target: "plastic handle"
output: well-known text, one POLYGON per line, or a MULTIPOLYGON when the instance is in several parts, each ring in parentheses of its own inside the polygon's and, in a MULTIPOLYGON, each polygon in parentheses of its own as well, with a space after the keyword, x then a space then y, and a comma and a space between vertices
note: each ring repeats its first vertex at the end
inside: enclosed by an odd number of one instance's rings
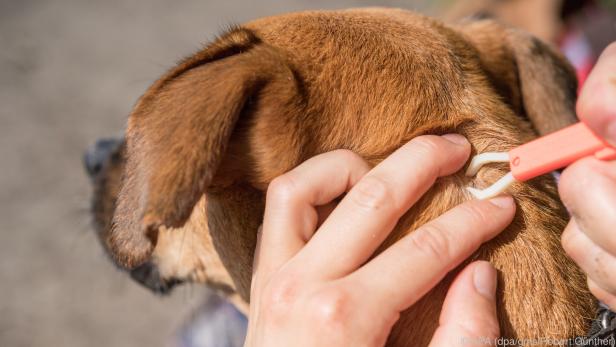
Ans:
POLYGON ((567 166, 576 161, 584 157, 592 155, 596 155, 598 159, 607 160, 616 159, 616 150, 592 132, 585 124, 581 122, 547 135, 513 149, 509 153, 511 171, 516 180, 520 181, 524 181, 567 166))

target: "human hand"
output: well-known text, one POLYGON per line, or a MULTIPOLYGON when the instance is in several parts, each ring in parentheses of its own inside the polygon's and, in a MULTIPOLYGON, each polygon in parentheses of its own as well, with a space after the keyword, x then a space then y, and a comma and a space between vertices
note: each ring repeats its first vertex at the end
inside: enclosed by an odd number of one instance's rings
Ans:
MULTIPOLYGON (((562 200, 572 215, 572 219, 562 235, 562 243, 565 250, 578 265, 587 273, 589 290, 600 300, 612 308, 616 310, 616 162, 606 162, 590 157, 574 163, 563 172, 559 184, 559 190, 562 200)), ((599 135, 616 146, 616 42, 604 51, 583 87, 577 105, 578 116, 599 135)))
MULTIPOLYGON (((483 243, 502 231, 511 221, 516 210, 511 197, 503 196, 487 201, 472 200, 458 206, 406 236, 374 258, 369 259, 400 218, 430 187, 438 177, 449 175, 459 170, 467 160, 470 152, 470 144, 461 135, 420 136, 402 147, 373 169, 358 155, 346 150, 333 151, 313 158, 274 180, 268 188, 264 220, 256 253, 252 283, 247 346, 383 346, 401 312, 416 302, 448 273, 467 258, 483 243), (333 201, 345 192, 349 192, 335 207, 333 201)), ((499 329, 495 305, 496 271, 488 262, 478 261, 467 266, 455 279, 448 292, 431 346, 474 346, 473 339, 498 337, 499 329)))

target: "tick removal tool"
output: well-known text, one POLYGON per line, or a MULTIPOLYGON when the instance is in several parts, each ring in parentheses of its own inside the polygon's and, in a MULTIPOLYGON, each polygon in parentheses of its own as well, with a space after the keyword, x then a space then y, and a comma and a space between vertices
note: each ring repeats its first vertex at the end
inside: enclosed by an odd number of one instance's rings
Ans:
POLYGON ((601 160, 616 160, 616 149, 594 134, 584 123, 580 122, 519 146, 507 152, 486 152, 473 157, 466 172, 466 176, 475 176, 481 167, 489 163, 502 162, 508 162, 510 166, 510 172, 489 187, 483 190, 467 187, 468 191, 476 198, 480 200, 492 198, 503 192, 512 184, 517 181, 522 182, 567 166, 580 159, 592 155, 601 160))

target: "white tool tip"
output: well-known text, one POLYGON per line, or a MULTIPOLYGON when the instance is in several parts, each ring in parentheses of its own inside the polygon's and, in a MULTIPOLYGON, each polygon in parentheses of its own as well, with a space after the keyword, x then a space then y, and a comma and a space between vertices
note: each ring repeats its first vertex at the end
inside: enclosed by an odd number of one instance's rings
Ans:
POLYGON ((466 176, 475 176, 481 167, 488 163, 499 162, 509 162, 509 154, 506 152, 487 152, 485 153, 479 154, 473 157, 468 167, 466 172, 466 176))
POLYGON ((484 200, 489 199, 498 195, 503 192, 512 184, 516 181, 511 172, 504 176, 488 188, 482 190, 470 187, 465 188, 477 199, 480 200, 484 200))

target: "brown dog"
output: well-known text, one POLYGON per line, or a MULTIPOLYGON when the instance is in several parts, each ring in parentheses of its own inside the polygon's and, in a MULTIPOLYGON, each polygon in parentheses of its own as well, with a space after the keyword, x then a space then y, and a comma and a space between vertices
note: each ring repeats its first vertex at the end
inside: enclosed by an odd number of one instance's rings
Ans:
MULTIPOLYGON (((572 71, 562 57, 534 38, 488 21, 446 26, 427 18, 402 10, 364 9, 332 12, 308 12, 261 19, 232 30, 164 75, 142 97, 128 120, 126 166, 112 227, 100 235, 117 263, 131 269, 154 263, 160 270, 162 257, 174 256, 181 263, 185 262, 178 247, 190 247, 186 261, 194 258, 205 269, 204 254, 215 248, 215 256, 208 259, 215 269, 226 269, 219 279, 248 303, 253 250, 263 211, 264 193, 270 181, 308 158, 322 152, 346 147, 375 164, 413 137, 424 134, 461 133, 469 139, 476 152, 503 151, 574 121, 575 79, 572 71), (195 236, 191 241, 178 241, 188 234, 195 236)), ((523 338, 567 338, 585 333, 595 302, 585 287, 585 278, 560 249, 559 237, 567 218, 551 177, 543 177, 511 188, 518 204, 518 213, 512 225, 497 238, 483 246, 474 258, 490 260, 499 270, 499 314, 503 336, 523 338)), ((459 174, 441 180, 402 218, 381 249, 469 197, 463 188, 469 184, 482 187, 503 175, 505 167, 485 169, 472 181, 459 174)), ((451 275, 414 306, 403 312, 389 339, 389 345, 426 346, 437 324, 438 315, 451 275)))

